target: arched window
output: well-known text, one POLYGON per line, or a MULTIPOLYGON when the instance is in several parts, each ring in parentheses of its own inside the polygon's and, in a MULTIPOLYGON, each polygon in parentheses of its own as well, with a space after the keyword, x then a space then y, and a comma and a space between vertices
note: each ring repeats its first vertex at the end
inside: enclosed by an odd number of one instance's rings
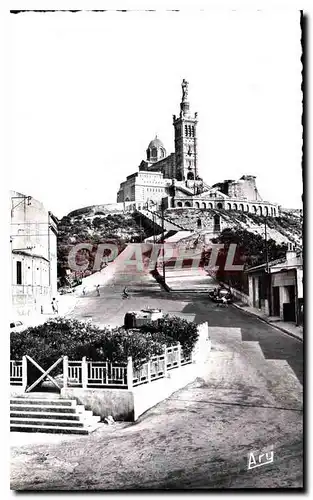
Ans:
POLYGON ((268 216, 268 208, 266 205, 264 208, 264 215, 267 216, 268 216))
POLYGON ((194 180, 194 176, 193 172, 188 172, 187 176, 187 180, 194 180))
POLYGON ((206 209, 206 204, 204 201, 202 204, 202 208, 206 209))
POLYGON ((213 204, 211 203, 209 203, 208 206, 209 209, 213 209, 213 204))
POLYGON ((276 208, 273 208, 273 216, 276 216, 276 208))
POLYGON ((200 206, 199 202, 195 202, 195 208, 200 208, 200 206))
POLYGON ((259 206, 259 213, 262 217, 263 213, 262 210, 262 206, 259 206))
POLYGON ((202 226, 202 222, 200 218, 198 218, 197 223, 197 228, 201 228, 202 226))
POLYGON ((256 214, 257 213, 257 209, 256 206, 253 205, 252 208, 253 213, 256 214))
POLYGON ((185 135, 188 136, 188 128, 186 124, 185 127, 185 135))
POLYGON ((223 208, 223 204, 221 203, 217 203, 217 209, 222 209, 223 208))
POLYGON ((191 126, 189 125, 188 127, 189 137, 191 137, 191 126))
POLYGON ((177 207, 182 207, 182 202, 180 201, 177 202, 177 207))
POLYGON ((157 149, 155 148, 153 148, 151 153, 153 158, 157 157, 157 149))
POLYGON ((227 205, 227 209, 230 210, 231 210, 231 205, 229 202, 227 205))
POLYGON ((249 205, 247 205, 246 208, 247 212, 249 212, 249 205))
POLYGON ((240 203, 239 208, 241 211, 244 211, 244 206, 245 205, 241 204, 240 203))
POLYGON ((147 153, 147 159, 149 162, 150 158, 150 151, 148 148, 147 153))
POLYGON ((233 205, 234 210, 238 210, 237 204, 235 202, 233 205))
POLYGON ((191 207, 191 203, 188 201, 185 202, 185 207, 191 207))
POLYGON ((271 209, 271 216, 273 216, 273 207, 271 207, 270 211, 271 209))

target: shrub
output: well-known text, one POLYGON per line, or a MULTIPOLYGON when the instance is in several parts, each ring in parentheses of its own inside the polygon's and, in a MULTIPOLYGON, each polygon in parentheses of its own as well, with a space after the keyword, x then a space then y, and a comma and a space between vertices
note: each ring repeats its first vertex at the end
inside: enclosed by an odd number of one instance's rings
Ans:
POLYGON ((198 337, 197 326, 181 318, 170 318, 166 316, 157 323, 151 323, 144 326, 140 329, 126 330, 121 326, 113 329, 101 328, 91 324, 72 319, 56 318, 36 327, 32 327, 22 332, 12 332, 10 348, 11 359, 19 360, 24 355, 29 355, 41 366, 46 369, 62 356, 67 355, 69 359, 76 360, 80 359, 85 355, 88 360, 99 361, 107 360, 120 364, 126 363, 128 356, 132 356, 134 364, 138 367, 144 359, 148 359, 163 352, 165 346, 175 345, 180 341, 184 354, 190 354, 198 337))
POLYGON ((152 323, 145 325, 140 329, 144 332, 149 332, 154 334, 158 333, 164 340, 167 345, 174 345, 180 342, 183 351, 185 355, 190 355, 198 338, 198 332, 197 325, 179 317, 170 317, 167 315, 156 323, 152 323))

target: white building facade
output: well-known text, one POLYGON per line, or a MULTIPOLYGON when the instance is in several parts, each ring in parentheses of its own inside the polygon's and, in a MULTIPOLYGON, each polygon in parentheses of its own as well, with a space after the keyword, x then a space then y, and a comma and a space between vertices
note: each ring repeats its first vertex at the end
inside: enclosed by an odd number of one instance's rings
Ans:
POLYGON ((11 190, 10 194, 11 214, 11 230, 10 234, 11 254, 11 264, 12 316, 26 316, 36 312, 44 312, 49 309, 52 298, 56 295, 57 289, 57 220, 52 213, 46 210, 42 203, 29 196, 11 190))

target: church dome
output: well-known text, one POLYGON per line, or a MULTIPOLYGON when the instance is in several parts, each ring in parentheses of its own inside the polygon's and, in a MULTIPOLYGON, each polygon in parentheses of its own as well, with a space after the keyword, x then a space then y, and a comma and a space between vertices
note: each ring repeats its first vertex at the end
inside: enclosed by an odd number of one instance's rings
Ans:
POLYGON ((149 144, 146 152, 147 154, 147 161, 152 162, 156 162, 166 157, 166 151, 164 146, 161 140, 156 136, 149 144))
POLYGON ((149 149, 155 147, 157 148, 162 147, 164 148, 164 146, 161 140, 156 136, 152 141, 150 141, 148 148, 149 149))

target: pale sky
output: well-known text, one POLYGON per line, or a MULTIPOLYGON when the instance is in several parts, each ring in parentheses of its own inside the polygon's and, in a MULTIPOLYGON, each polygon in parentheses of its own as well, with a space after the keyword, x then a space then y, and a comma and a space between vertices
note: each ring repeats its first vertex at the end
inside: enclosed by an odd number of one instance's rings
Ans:
POLYGON ((174 151, 174 132, 171 115, 179 113, 182 78, 189 80, 189 98, 192 112, 198 111, 198 138, 199 174, 209 184, 228 179, 236 179, 245 174, 257 175, 257 187, 263 199, 291 208, 301 208, 302 183, 301 162, 302 133, 301 120, 302 109, 301 76, 300 14, 295 11, 217 11, 201 12, 132 12, 19 14, 10 16, 11 121, 10 188, 33 196, 41 201, 60 218, 73 209, 89 205, 114 202, 120 182, 137 170, 150 140, 157 134, 164 144, 168 154, 174 151))

